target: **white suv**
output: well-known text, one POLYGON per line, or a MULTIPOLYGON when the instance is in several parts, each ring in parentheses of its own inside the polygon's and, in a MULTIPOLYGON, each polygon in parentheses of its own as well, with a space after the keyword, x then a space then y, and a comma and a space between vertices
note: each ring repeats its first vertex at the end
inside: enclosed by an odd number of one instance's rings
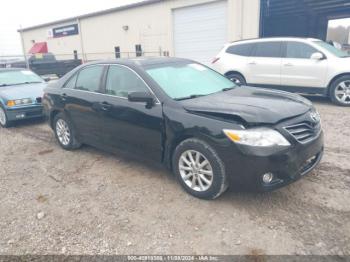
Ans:
POLYGON ((290 38, 266 38, 240 41, 228 44, 224 48, 213 61, 213 68, 226 76, 238 84, 281 89, 286 91, 310 94, 322 94, 330 97, 334 103, 344 106, 350 106, 350 57, 348 53, 337 49, 333 46, 318 39, 290 38))

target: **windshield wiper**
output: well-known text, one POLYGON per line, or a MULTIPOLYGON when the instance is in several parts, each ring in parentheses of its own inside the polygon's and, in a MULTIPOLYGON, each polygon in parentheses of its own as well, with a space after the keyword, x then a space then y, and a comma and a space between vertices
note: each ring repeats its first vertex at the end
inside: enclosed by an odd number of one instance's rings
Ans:
POLYGON ((6 84, 0 84, 0 87, 5 87, 9 85, 6 84))
POLYGON ((192 95, 185 97, 177 98, 174 100, 178 101, 192 99, 204 96, 206 95, 202 95, 194 94, 196 95, 192 95))

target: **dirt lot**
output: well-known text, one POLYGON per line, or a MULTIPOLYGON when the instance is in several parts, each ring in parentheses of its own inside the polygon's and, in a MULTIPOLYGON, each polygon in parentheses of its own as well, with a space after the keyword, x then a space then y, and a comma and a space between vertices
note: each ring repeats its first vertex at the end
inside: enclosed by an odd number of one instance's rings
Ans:
POLYGON ((313 99, 322 116, 326 142, 326 151, 323 161, 316 171, 300 181, 276 192, 261 194, 228 192, 216 201, 205 201, 196 199, 184 193, 168 171, 157 165, 133 160, 121 155, 111 155, 86 146, 76 152, 65 152, 59 147, 46 123, 40 122, 23 123, 10 129, 0 129, 0 254, 209 254, 350 254, 350 108, 342 108, 331 105, 326 99, 313 99))

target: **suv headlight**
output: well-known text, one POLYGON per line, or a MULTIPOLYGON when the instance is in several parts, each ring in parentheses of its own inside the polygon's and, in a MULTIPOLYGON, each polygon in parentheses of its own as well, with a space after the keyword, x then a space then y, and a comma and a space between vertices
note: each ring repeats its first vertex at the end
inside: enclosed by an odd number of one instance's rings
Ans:
POLYGON ((283 146, 288 146, 292 145, 286 140, 286 138, 277 131, 269 128, 253 128, 255 129, 239 130, 223 130, 226 136, 232 141, 238 144, 253 146, 260 147, 283 146))

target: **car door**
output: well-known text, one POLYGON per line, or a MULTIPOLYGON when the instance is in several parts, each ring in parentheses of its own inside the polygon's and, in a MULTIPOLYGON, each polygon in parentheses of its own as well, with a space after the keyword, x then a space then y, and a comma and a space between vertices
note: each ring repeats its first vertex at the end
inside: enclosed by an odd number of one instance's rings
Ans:
POLYGON ((155 97, 156 103, 151 107, 147 107, 145 103, 139 102, 130 102, 127 95, 132 92, 151 92, 147 85, 138 74, 128 67, 121 65, 110 65, 106 74, 104 102, 110 106, 108 110, 104 112, 104 129, 109 141, 109 145, 114 148, 119 149, 133 153, 140 154, 154 160, 161 160, 162 154, 162 125, 163 121, 162 112, 162 106, 155 97))
POLYGON ((328 60, 326 59, 319 60, 311 59, 312 54, 319 52, 323 53, 312 46, 306 43, 300 42, 289 41, 285 43, 284 42, 285 56, 282 60, 281 79, 281 84, 285 86, 310 87, 325 87, 326 85, 325 81, 327 73, 328 64, 328 60))
POLYGON ((67 82, 62 91, 61 99, 64 103, 64 110, 69 116, 76 130, 79 140, 92 145, 98 145, 106 142, 106 137, 104 137, 103 126, 104 122, 102 117, 104 112, 104 96, 101 92, 102 77, 106 67, 102 65, 91 65, 82 69, 67 82))
POLYGON ((268 85, 274 85, 279 86, 281 83, 281 64, 282 60, 281 51, 282 44, 278 41, 267 41, 265 42, 259 42, 255 43, 252 52, 251 50, 251 55, 247 60, 247 72, 246 79, 249 84, 268 85))

